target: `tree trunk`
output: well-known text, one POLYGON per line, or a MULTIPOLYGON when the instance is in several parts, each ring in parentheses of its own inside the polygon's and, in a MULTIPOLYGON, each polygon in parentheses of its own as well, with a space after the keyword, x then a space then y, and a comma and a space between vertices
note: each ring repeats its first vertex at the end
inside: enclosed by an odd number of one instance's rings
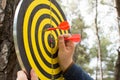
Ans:
POLYGON ((0 0, 0 80, 16 80, 16 72, 17 72, 19 67, 16 56, 15 51, 13 40, 13 21, 15 9, 18 2, 18 0, 0 0))
POLYGON ((119 46, 118 53, 118 58, 116 62, 115 69, 115 80, 120 80, 120 48, 119 46))
POLYGON ((118 16, 118 28, 119 30, 118 29, 119 37, 119 46, 120 44, 120 0, 116 0, 116 8, 118 16))
MULTIPOLYGON (((118 51, 118 56, 115 67, 115 80, 120 80, 120 45, 117 51, 118 51)), ((116 0, 116 8, 118 16, 118 28, 119 30, 118 29, 119 37, 119 46, 120 44, 120 0, 116 0)))
POLYGON ((100 80, 103 80, 103 76, 102 65, 102 59, 101 48, 100 44, 101 44, 99 35, 98 22, 98 8, 97 10, 98 4, 98 0, 96 0, 96 11, 95 24, 96 33, 97 39, 97 43, 98 55, 99 63, 100 75, 100 80))
POLYGON ((118 16, 118 27, 119 31, 118 29, 119 35, 119 47, 117 51, 118 51, 118 56, 115 67, 115 80, 120 80, 120 0, 116 0, 116 8, 118 16))
POLYGON ((96 71, 96 79, 94 80, 98 80, 98 65, 99 67, 98 62, 99 62, 98 53, 97 56, 97 60, 96 71))

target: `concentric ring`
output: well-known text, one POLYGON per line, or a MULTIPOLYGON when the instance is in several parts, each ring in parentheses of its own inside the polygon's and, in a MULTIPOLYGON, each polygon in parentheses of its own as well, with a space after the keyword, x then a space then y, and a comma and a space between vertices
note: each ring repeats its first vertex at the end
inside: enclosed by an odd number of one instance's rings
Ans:
POLYGON ((52 31, 46 31, 47 28, 52 27, 57 27, 61 22, 66 21, 65 15, 63 13, 59 6, 55 0, 23 0, 22 2, 21 0, 21 5, 19 5, 19 8, 18 8, 15 20, 17 20, 17 24, 15 23, 14 22, 15 27, 14 30, 16 31, 16 35, 17 36, 13 37, 17 39, 17 42, 14 43, 18 45, 16 47, 18 48, 22 63, 26 70, 28 71, 32 68, 34 69, 39 78, 39 79, 44 80, 63 80, 63 78, 61 74, 61 70, 58 63, 57 56, 57 52, 58 48, 57 43, 57 38, 59 35, 69 33, 69 31, 58 30, 52 31))

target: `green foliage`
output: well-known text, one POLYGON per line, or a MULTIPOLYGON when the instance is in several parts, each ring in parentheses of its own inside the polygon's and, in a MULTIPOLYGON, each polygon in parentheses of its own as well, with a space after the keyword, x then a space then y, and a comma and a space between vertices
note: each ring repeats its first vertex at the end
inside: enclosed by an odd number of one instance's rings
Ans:
POLYGON ((93 72, 93 69, 89 68, 89 66, 88 66, 90 62, 90 58, 89 55, 86 51, 86 47, 83 45, 79 45, 79 43, 76 47, 74 58, 74 60, 76 63, 77 64, 82 67, 85 71, 91 73, 89 74, 93 74, 94 70, 93 72))
POLYGON ((81 34, 81 38, 84 39, 88 36, 87 35, 84 31, 84 29, 88 28, 84 25, 84 24, 83 20, 81 18, 77 18, 72 20, 72 25, 71 32, 74 34, 79 34, 77 33, 81 34))
POLYGON ((92 58, 97 57, 97 49, 95 45, 90 49, 90 55, 91 53, 90 57, 92 58))
MULTIPOLYGON (((102 59, 102 63, 105 65, 101 68, 103 68, 103 75, 113 76, 114 74, 114 64, 116 55, 112 54, 110 55, 109 51, 107 49, 108 46, 112 44, 109 39, 106 38, 108 37, 104 37, 102 36, 100 40, 101 42, 100 46, 101 46, 102 59)), ((90 55, 91 53, 90 57, 91 59, 97 57, 97 48, 96 43, 90 50, 90 55)), ((113 78, 104 78, 106 79, 102 79, 105 80, 113 80, 113 78)), ((97 65, 96 64, 96 66, 97 66, 97 65)))
POLYGON ((107 78, 103 78, 103 80, 114 80, 114 78, 108 77, 107 78))
POLYGON ((105 5, 104 0, 101 0, 100 3, 104 5, 104 3, 105 5))
MULTIPOLYGON (((83 20, 79 18, 77 18, 73 20, 72 23, 71 33, 74 34, 81 34, 81 38, 83 39, 88 36, 87 35, 85 32, 82 31, 86 28, 83 21, 83 20)), ((84 46, 85 45, 80 45, 79 43, 76 47, 75 54, 74 58, 75 62, 79 64, 84 63, 85 60, 84 59, 86 55, 86 51, 85 53, 86 49, 84 46)))
POLYGON ((102 59, 103 61, 107 59, 105 58, 108 57, 108 53, 107 46, 109 46, 111 43, 107 38, 103 37, 101 37, 101 47, 102 59))
POLYGON ((76 60, 74 61, 78 64, 83 65, 88 62, 90 61, 89 55, 87 55, 86 50, 86 48, 82 45, 77 45, 76 47, 75 54, 76 60), (85 61, 85 59, 86 59, 86 60, 85 61))

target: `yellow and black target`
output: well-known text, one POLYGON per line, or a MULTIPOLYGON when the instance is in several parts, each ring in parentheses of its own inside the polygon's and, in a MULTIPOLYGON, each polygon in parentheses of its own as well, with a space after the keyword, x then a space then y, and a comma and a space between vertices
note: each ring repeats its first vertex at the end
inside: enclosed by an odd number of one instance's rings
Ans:
POLYGON ((14 39, 17 56, 19 61, 22 68, 28 72, 33 68, 38 76, 40 80, 61 80, 65 79, 63 78, 61 73, 62 73, 58 63, 57 56, 58 47, 57 42, 58 41, 57 39, 59 35, 69 33, 69 30, 64 31, 59 29, 51 31, 46 31, 47 28, 53 27, 57 27, 61 22, 66 21, 65 15, 56 1, 57 0, 20 0, 20 1, 17 8, 15 13, 14 24, 14 29, 13 31, 14 35, 14 39))

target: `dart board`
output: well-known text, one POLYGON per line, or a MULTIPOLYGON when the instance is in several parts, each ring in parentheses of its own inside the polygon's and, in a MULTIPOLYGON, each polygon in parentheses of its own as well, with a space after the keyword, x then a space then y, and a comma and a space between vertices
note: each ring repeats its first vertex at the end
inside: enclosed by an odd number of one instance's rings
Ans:
POLYGON ((61 30, 59 29, 48 31, 46 29, 51 27, 56 28, 61 22, 66 21, 66 18, 62 10, 56 1, 57 0, 20 0, 20 1, 16 9, 15 15, 14 18, 14 26, 13 30, 14 40, 16 52, 21 68, 29 73, 31 69, 34 69, 35 72, 38 76, 40 80, 64 80, 63 75, 62 77, 62 72, 59 66, 57 57, 58 51, 58 43, 57 45, 58 40, 59 39, 57 39, 59 35, 64 34, 70 33, 70 31, 68 30, 61 30))

